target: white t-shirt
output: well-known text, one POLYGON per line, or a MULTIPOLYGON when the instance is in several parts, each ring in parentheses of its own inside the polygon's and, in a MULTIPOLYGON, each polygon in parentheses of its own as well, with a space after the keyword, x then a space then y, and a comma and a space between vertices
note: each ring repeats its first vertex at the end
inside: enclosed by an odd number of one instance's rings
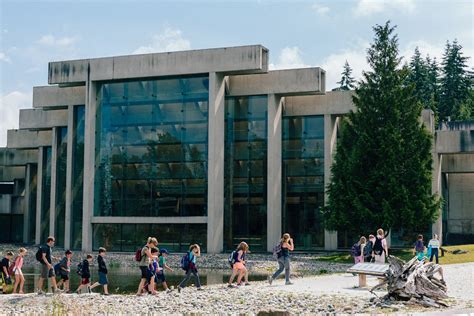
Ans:
POLYGON ((439 240, 435 239, 431 239, 429 242, 428 247, 432 246, 430 247, 432 248, 438 248, 440 247, 440 243, 439 240))

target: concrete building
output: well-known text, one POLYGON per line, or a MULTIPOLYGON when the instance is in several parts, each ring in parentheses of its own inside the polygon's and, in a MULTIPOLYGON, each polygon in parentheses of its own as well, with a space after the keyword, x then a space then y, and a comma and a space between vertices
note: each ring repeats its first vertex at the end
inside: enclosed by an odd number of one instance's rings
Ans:
MULTIPOLYGON (((0 148, 0 223, 3 241, 42 242, 48 234, 56 236, 58 245, 74 249, 92 250, 102 246, 114 251, 134 251, 149 235, 158 236, 161 245, 181 252, 192 242, 199 242, 207 252, 221 252, 232 248, 243 239, 247 240, 254 251, 270 251, 283 230, 294 234, 296 246, 301 250, 334 249, 345 244, 336 232, 325 231, 321 224, 319 209, 327 200, 324 188, 328 182, 340 118, 353 108, 351 91, 325 92, 325 70, 316 68, 268 71, 268 50, 260 45, 54 62, 49 63, 48 86, 33 88, 33 108, 20 111, 20 129, 8 131, 7 148, 0 148)), ((474 236, 473 194, 474 184, 473 170, 474 165, 468 154, 473 152, 472 125, 458 129, 446 128, 436 133, 433 191, 450 195, 442 217, 432 230, 474 236)), ((422 119, 434 134, 433 117, 425 111, 422 119)))

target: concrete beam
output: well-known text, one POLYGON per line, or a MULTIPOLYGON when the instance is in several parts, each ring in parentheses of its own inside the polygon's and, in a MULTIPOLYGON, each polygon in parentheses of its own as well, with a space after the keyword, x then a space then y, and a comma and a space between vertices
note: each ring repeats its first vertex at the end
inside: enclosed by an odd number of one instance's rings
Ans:
POLYGON ((38 156, 37 179, 37 184, 36 207, 36 220, 35 241, 36 245, 41 243, 41 214, 42 210, 43 188, 43 166, 46 162, 44 160, 44 147, 40 147, 38 150, 38 156))
POLYGON ((474 153, 474 130, 453 130, 449 131, 439 130, 436 133, 436 152, 440 154, 445 154, 468 153, 474 153))
POLYGON ((65 107, 69 105, 81 105, 85 104, 85 95, 86 93, 85 86, 64 87, 54 86, 40 86, 36 87, 33 87, 33 108, 50 108, 65 107))
POLYGON ((62 126, 67 126, 67 109, 51 110, 47 111, 40 109, 20 109, 20 114, 19 129, 49 129, 53 127, 62 126))
POLYGON ((50 212, 49 236, 55 236, 56 232, 55 233, 56 224, 55 226, 56 220, 57 197, 58 195, 57 189, 58 191, 57 182, 57 176, 58 146, 60 129, 55 126, 52 130, 52 142, 51 169, 50 202, 50 212))
POLYGON ((348 113, 352 110, 356 110, 352 101, 353 91, 332 91, 327 93, 324 95, 302 96, 290 96, 285 98, 284 116, 315 115, 323 115, 327 114, 338 115, 343 115, 348 113))
POLYGON ((0 181, 13 181, 16 179, 24 179, 25 177, 25 166, 0 166, 2 170, 2 172, 0 172, 0 181))
POLYGON ((20 149, 4 148, 0 148, 0 165, 9 166, 22 166, 31 163, 36 164, 38 157, 38 149, 20 149))
POLYGON ((442 156, 443 157, 442 172, 445 173, 474 173, 474 155, 470 154, 447 154, 442 156))
POLYGON ((130 224, 206 224, 208 221, 208 217, 204 216, 197 216, 175 217, 117 217, 113 216, 108 217, 94 216, 90 219, 92 224, 121 224, 125 223, 130 224))
POLYGON ((282 117, 283 99, 271 93, 268 97, 268 143, 267 166, 267 251, 271 252, 274 246, 281 237, 282 223, 282 162, 280 157, 282 157, 282 117))
POLYGON ((321 94, 325 94, 325 71, 318 67, 313 68, 293 69, 271 71, 265 74, 241 75, 229 77, 229 87, 228 95, 234 96, 268 94, 276 94, 281 96, 321 94))
POLYGON ((7 130, 7 148, 36 148, 42 146, 51 146, 51 130, 38 131, 20 130, 7 130))
POLYGON ((219 253, 223 251, 224 231, 224 142, 225 122, 224 118, 225 110, 225 93, 226 77, 220 74, 214 73, 209 73, 209 106, 208 115, 209 119, 208 124, 208 206, 207 251, 210 253, 219 253))
POLYGON ((191 74, 200 74, 212 72, 219 72, 229 74, 242 74, 267 72, 268 66, 268 50, 260 45, 245 46, 183 51, 100 58, 53 62, 49 63, 48 84, 57 84, 80 83, 87 81, 112 80, 130 78, 139 78, 191 74))

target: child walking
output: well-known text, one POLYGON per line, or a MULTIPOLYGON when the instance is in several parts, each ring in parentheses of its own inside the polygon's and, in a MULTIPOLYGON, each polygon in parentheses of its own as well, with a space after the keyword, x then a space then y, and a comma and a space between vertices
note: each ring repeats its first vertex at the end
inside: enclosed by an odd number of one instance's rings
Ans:
POLYGON ((62 285, 65 292, 66 293, 71 293, 70 288, 70 283, 69 279, 70 275, 70 270, 72 254, 73 254, 70 250, 66 250, 65 252, 65 256, 63 257, 59 263, 59 267, 58 274, 59 274, 60 280, 57 284, 58 288, 62 285))
POLYGON ((109 295, 108 288, 108 281, 107 274, 108 272, 105 260, 106 250, 105 248, 101 247, 100 246, 98 257, 97 255, 98 269, 99 281, 94 283, 90 288, 91 290, 96 287, 100 285, 103 286, 104 291, 104 295, 109 295))
POLYGON ((158 264, 160 269, 157 272, 155 278, 155 283, 161 282, 163 287, 165 291, 172 291, 168 288, 165 275, 165 270, 170 271, 168 272, 173 272, 172 268, 168 266, 167 262, 167 258, 169 254, 168 250, 166 249, 160 249, 160 254, 158 264))
POLYGON ((423 241, 423 235, 419 234, 413 251, 413 253, 420 261, 422 260, 424 256, 425 248, 423 241))
POLYGON ((90 267, 89 269, 90 263, 91 263, 93 258, 92 255, 88 254, 86 259, 84 259, 82 263, 81 274, 81 279, 82 277, 81 283, 76 291, 77 294, 80 294, 82 290, 85 286, 90 294, 90 276, 91 278, 90 271, 90 267))
POLYGON ((15 282, 13 290, 13 294, 15 294, 18 287, 19 285, 19 294, 24 294, 23 290, 24 286, 25 279, 23 273, 22 274, 22 269, 24 258, 25 254, 26 256, 27 250, 23 247, 19 249, 19 253, 17 258, 15 259, 14 266, 13 270, 15 275, 15 282))
POLYGON ((199 276, 196 264, 196 258, 200 256, 200 248, 198 244, 191 245, 187 254, 183 258, 186 263, 182 267, 186 272, 185 278, 181 282, 178 287, 179 293, 184 288, 191 277, 191 275, 194 275, 196 282, 196 286, 198 290, 202 290, 199 276))
POLYGON ((249 247, 247 243, 241 242, 234 253, 232 268, 232 274, 229 280, 228 287, 234 287, 233 282, 234 278, 238 275, 237 284, 238 286, 242 285, 242 278, 244 278, 244 285, 251 285, 248 281, 248 270, 245 265, 246 263, 245 259, 246 255, 249 251, 249 247))

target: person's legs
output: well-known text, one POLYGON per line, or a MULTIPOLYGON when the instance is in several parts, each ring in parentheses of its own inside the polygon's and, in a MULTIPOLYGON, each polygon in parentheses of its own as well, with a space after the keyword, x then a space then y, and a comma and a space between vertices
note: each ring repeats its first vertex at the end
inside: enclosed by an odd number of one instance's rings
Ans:
POLYGON ((20 282, 20 278, 18 273, 15 272, 15 280, 12 294, 15 294, 18 286, 20 282))
POLYGON ((100 283, 98 282, 96 282, 90 286, 90 288, 91 290, 100 285, 100 283))
POLYGON ((284 259, 285 258, 282 257, 278 258, 278 262, 279 266, 278 270, 275 272, 271 278, 272 279, 276 279, 283 271, 285 267, 284 266, 284 259))
POLYGON ((146 283, 147 273, 147 267, 145 266, 140 266, 141 275, 141 279, 138 287, 137 294, 137 295, 141 295, 144 287, 145 281, 146 283))
POLYGON ((289 257, 285 257, 284 263, 285 273, 285 279, 286 283, 290 283, 290 259, 289 257))
POLYGON ((244 267, 242 267, 244 268, 239 271, 240 272, 238 277, 237 282, 239 284, 241 284, 242 279, 246 273, 247 271, 248 270, 244 267))
POLYGON ((185 277, 181 282, 178 287, 180 288, 184 288, 186 285, 191 276, 191 270, 187 270, 186 273, 185 277))
POLYGON ((439 253, 439 249, 437 248, 435 248, 435 252, 434 252, 436 260, 436 264, 439 264, 439 258, 438 257, 439 253))
POLYGON ((40 277, 39 276, 38 283, 38 291, 42 291, 43 289, 44 278, 40 277))
POLYGON ((197 288, 201 288, 200 278, 198 272, 196 271, 192 271, 193 274, 195 278, 196 282, 196 286, 197 288))
POLYGON ((434 253, 434 249, 431 250, 430 260, 428 261, 432 262, 433 261, 434 253))
POLYGON ((23 274, 20 270, 20 275, 19 273, 20 279, 20 285, 19 292, 20 294, 24 294, 24 285, 25 279, 23 274))
POLYGON ((230 286, 232 284, 235 277, 238 273, 238 269, 232 269, 232 273, 228 283, 229 283, 230 286))

